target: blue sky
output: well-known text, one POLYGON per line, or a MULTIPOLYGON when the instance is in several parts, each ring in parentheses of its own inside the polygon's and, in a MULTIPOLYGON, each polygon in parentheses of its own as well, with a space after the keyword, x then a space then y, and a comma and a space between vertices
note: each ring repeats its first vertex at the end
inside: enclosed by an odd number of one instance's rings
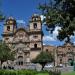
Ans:
POLYGON ((43 1, 46 1, 44 0, 3 0, 2 2, 2 6, 3 12, 6 14, 4 15, 10 16, 14 16, 14 18, 18 19, 22 19, 26 21, 27 22, 30 16, 34 13, 38 13, 39 10, 37 10, 38 4, 43 1))
MULTIPOLYGON (((39 3, 43 1, 43 2, 46 0, 0 0, 1 2, 2 3, 0 8, 6 17, 12 16, 17 20, 20 22, 26 22, 24 23, 28 24, 28 22, 32 14, 37 13, 39 13, 39 10, 37 8, 39 3)), ((0 34, 2 33, 3 27, 0 25, 0 34)), ((3 23, 0 23, 1 24, 3 23)), ((2 36, 0 36, 0 37, 1 37, 2 36)))
MULTIPOLYGON (((11 16, 13 16, 18 22, 23 23, 26 25, 27 25, 29 20, 31 16, 31 15, 35 13, 40 14, 40 12, 37 8, 39 3, 42 3, 46 1, 47 0, 2 0, 2 4, 0 8, 1 10, 2 8, 2 11, 4 14, 5 15, 8 17, 11 16)), ((43 30, 44 34, 45 34, 43 39, 43 43, 49 45, 56 45, 54 46, 58 45, 62 45, 64 43, 59 41, 58 41, 56 37, 58 34, 57 30, 61 28, 57 27, 56 28, 53 34, 53 35, 48 33, 45 29, 47 27, 43 26, 43 30)), ((0 39, 1 37, 1 33, 2 35, 3 26, 1 22, 0 25, 0 39)))

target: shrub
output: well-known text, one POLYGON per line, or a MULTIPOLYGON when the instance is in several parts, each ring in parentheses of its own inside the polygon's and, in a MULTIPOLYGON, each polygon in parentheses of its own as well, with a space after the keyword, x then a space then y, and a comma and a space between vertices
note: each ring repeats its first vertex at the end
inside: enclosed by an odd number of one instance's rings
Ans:
POLYGON ((49 75, 61 75, 61 71, 57 71, 59 70, 56 71, 52 72, 54 71, 49 71, 49 75))
POLYGON ((32 70, 0 70, 0 75, 34 75, 38 72, 32 70))

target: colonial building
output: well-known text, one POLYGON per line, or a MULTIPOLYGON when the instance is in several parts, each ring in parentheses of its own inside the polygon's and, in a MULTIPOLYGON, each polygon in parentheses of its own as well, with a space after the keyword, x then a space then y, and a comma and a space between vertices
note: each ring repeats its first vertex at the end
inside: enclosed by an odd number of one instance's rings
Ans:
POLYGON ((23 66, 27 63, 28 63, 38 55, 42 50, 47 52, 51 52, 54 56, 55 59, 54 64, 56 66, 60 65, 61 64, 66 65, 64 66, 71 65, 72 67, 73 63, 74 59, 75 61, 75 47, 70 41, 69 43, 67 42, 62 46, 58 46, 58 47, 47 45, 43 45, 42 39, 43 37, 42 28, 42 24, 41 19, 39 15, 34 14, 34 16, 33 14, 29 22, 29 28, 19 27, 18 29, 17 25, 16 20, 11 17, 10 17, 7 19, 6 20, 4 24, 4 30, 2 36, 3 36, 3 40, 11 49, 12 52, 13 50, 16 54, 15 55, 15 61, 13 62, 14 64, 19 66, 23 66))
POLYGON ((75 47, 73 43, 69 42, 64 42, 66 43, 62 46, 56 46, 58 47, 48 45, 44 45, 43 48, 44 51, 51 52, 53 55, 55 59, 54 64, 56 66, 60 66, 62 64, 64 66, 73 66, 73 65, 75 61, 75 47))
POLYGON ((57 56, 56 61, 57 59, 57 64, 64 64, 65 66, 70 65, 68 66, 73 66, 73 65, 75 61, 75 45, 74 47, 73 43, 69 42, 67 42, 62 46, 58 46, 56 52, 57 56))
POLYGON ((17 25, 16 20, 11 17, 8 18, 5 22, 4 27, 4 31, 2 35, 3 36, 3 40, 11 49, 12 52, 13 50, 16 54, 15 55, 15 62, 14 60, 15 65, 26 65, 24 64, 28 63, 39 54, 42 50, 42 44, 43 46, 42 41, 42 26, 41 19, 39 15, 34 14, 34 16, 33 14, 29 22, 29 28, 28 29, 21 27, 18 28, 17 25))

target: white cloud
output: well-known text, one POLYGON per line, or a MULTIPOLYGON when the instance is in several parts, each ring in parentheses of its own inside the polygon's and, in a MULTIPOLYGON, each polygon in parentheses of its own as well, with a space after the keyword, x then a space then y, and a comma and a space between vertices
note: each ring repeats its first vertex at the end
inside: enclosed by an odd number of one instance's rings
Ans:
POLYGON ((54 41, 59 41, 57 40, 58 30, 62 29, 61 28, 57 26, 53 32, 52 36, 51 34, 43 36, 43 41, 49 41, 47 42, 54 41))
MULTIPOLYGON (((40 15, 41 19, 42 22, 46 17, 44 15, 40 15)), ((45 22, 43 22, 42 25, 42 27, 47 23, 45 22)))
POLYGON ((74 40, 72 42, 75 46, 75 40, 74 40))
POLYGON ((51 36, 55 39, 57 39, 58 31, 59 30, 62 28, 57 26, 53 32, 53 36, 51 36))
POLYGON ((46 45, 44 42, 43 45, 46 45))
POLYGON ((42 22, 44 18, 47 18, 43 15, 40 15, 42 22))
POLYGON ((21 24, 25 24, 25 21, 23 20, 17 20, 17 23, 21 24))
POLYGON ((43 41, 54 41, 56 40, 52 37, 48 35, 47 35, 43 37, 43 41))
POLYGON ((73 42, 74 44, 75 46, 75 41, 73 42))
POLYGON ((75 46, 75 36, 72 36, 71 34, 70 40, 75 46))

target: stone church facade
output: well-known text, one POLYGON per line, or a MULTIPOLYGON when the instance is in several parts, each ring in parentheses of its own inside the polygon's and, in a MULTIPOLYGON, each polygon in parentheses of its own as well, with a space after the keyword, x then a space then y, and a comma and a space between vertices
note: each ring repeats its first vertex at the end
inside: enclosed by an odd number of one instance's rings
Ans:
POLYGON ((3 36, 3 40, 11 49, 12 52, 13 50, 16 54, 15 55, 15 62, 14 60, 15 65, 23 65, 27 63, 28 63, 38 55, 42 50, 42 44, 43 46, 42 41, 42 26, 41 19, 39 15, 34 14, 34 16, 33 14, 29 22, 29 28, 28 29, 21 27, 17 28, 16 20, 11 17, 8 18, 5 22, 4 27, 4 31, 2 35, 3 36))
POLYGON ((29 62, 36 57, 41 51, 51 52, 53 55, 55 59, 54 64, 56 66, 58 66, 60 64, 66 65, 65 66, 69 64, 70 61, 70 65, 72 65, 74 60, 75 60, 75 47, 72 43, 68 42, 70 43, 66 43, 62 46, 58 46, 58 47, 47 45, 43 45, 43 41, 42 40, 43 38, 42 25, 41 19, 39 15, 33 14, 35 15, 32 15, 30 20, 29 23, 29 28, 25 28, 23 27, 17 28, 17 25, 16 20, 11 17, 10 17, 7 19, 6 20, 4 24, 4 30, 2 35, 3 37, 3 41, 12 49, 10 50, 16 53, 15 55, 15 59, 14 64, 19 66, 23 66, 27 63, 31 63, 29 62))

